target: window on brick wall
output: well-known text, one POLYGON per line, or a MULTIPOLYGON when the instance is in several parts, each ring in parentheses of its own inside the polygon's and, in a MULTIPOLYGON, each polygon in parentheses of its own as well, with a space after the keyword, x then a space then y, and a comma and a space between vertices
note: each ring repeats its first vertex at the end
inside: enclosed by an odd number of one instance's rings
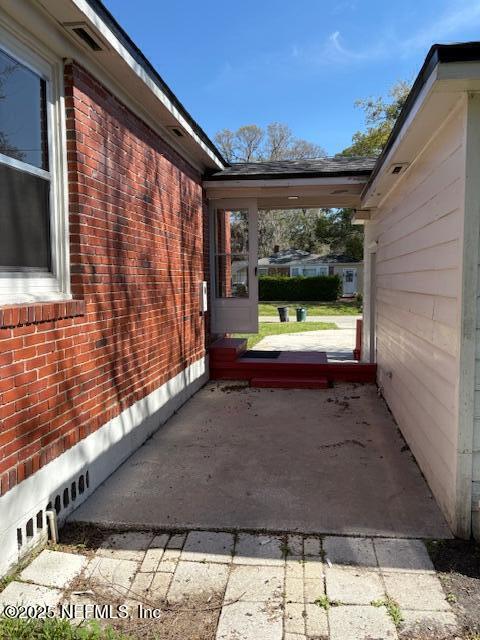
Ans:
POLYGON ((52 299, 68 297, 66 226, 64 171, 61 128, 63 103, 60 103, 60 66, 43 57, 15 39, 0 27, 0 304, 52 299))

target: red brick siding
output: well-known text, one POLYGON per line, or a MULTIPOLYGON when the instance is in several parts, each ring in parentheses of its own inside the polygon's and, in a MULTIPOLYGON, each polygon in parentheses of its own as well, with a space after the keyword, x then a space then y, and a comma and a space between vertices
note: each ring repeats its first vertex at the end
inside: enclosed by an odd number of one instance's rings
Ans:
POLYGON ((199 282, 208 276, 207 216, 199 174, 81 67, 73 63, 65 68, 69 201, 71 281, 75 304, 70 318, 66 307, 56 311, 48 304, 44 315, 39 304, 31 314, 22 307, 3 309, 4 328, 0 328, 0 490, 2 494, 204 355, 206 329, 199 308, 199 282))

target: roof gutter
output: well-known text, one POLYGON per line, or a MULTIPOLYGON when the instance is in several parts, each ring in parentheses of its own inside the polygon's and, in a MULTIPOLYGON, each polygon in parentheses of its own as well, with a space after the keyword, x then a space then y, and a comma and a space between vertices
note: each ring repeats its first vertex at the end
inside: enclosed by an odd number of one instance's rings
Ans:
POLYGON ((362 170, 343 170, 324 172, 326 171, 292 172, 254 173, 248 174, 238 174, 234 173, 222 175, 212 174, 205 176, 205 180, 213 182, 252 181, 259 180, 274 180, 276 181, 286 179, 308 179, 323 178, 327 180, 330 178, 339 178, 344 177, 361 178, 370 176, 371 170, 368 169, 362 170))

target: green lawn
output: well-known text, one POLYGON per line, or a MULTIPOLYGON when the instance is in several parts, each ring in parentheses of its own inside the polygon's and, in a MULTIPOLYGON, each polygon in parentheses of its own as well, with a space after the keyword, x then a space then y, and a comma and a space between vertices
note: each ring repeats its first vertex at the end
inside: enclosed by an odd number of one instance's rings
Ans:
POLYGON ((250 349, 262 339, 267 336, 271 335, 288 334, 310 331, 314 331, 338 328, 336 324, 332 322, 295 322, 283 323, 261 322, 259 325, 259 333, 255 334, 234 334, 234 337, 241 338, 248 338, 247 346, 250 349))
POLYGON ((290 310, 290 316, 295 317, 295 307, 299 306, 303 306, 307 308, 307 315, 313 316, 328 315, 356 315, 361 313, 357 305, 355 300, 350 301, 324 302, 270 302, 260 302, 258 306, 259 310, 259 316, 278 316, 277 306, 288 306, 290 310))

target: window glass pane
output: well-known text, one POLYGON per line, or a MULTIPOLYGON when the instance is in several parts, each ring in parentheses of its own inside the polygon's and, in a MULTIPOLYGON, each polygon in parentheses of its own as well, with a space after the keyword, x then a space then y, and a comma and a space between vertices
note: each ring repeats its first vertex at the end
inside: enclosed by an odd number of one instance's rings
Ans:
POLYGON ((317 270, 316 272, 316 268, 304 268, 303 273, 304 276, 309 277, 316 276, 317 270))
POLYGON ((248 253, 248 210, 235 210, 217 209, 216 216, 216 254, 241 254, 248 253))
POLYGON ((220 298, 229 298, 248 297, 248 255, 229 255, 216 256, 216 296, 220 298))
POLYGON ((0 49, 0 153, 48 171, 46 112, 46 84, 44 80, 8 55, 0 49))
POLYGON ((233 210, 229 209, 217 209, 215 221, 215 256, 216 296, 220 298, 227 298, 248 297, 248 266, 249 262, 248 249, 248 210, 244 209, 233 210))
POLYGON ((14 270, 31 269, 45 271, 49 271, 51 267, 50 248, 49 201, 50 181, 0 163, 0 269, 14 270))

